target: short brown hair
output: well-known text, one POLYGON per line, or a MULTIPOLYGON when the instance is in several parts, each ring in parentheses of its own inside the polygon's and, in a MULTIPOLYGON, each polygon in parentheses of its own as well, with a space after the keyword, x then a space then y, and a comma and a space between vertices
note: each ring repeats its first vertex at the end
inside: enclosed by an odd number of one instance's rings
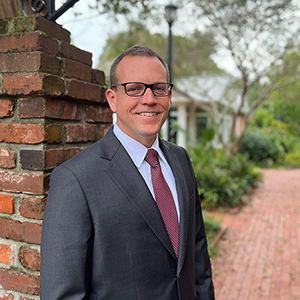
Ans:
POLYGON ((167 73, 167 80, 169 81, 170 76, 169 73, 168 67, 164 60, 161 57, 161 56, 151 49, 147 47, 139 45, 136 45, 129 48, 123 52, 116 58, 111 66, 110 71, 110 86, 117 84, 118 79, 117 78, 117 68, 122 59, 126 56, 139 56, 150 57, 154 57, 158 58, 165 68, 167 73))

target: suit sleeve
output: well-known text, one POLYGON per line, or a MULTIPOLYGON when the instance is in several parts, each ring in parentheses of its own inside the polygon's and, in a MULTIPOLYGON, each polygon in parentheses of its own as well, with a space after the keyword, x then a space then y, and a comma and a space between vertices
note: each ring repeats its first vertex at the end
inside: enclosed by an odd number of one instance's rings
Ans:
MULTIPOLYGON (((195 247, 195 275, 196 297, 197 300, 214 300, 214 289, 212 279, 212 273, 210 259, 208 253, 206 234, 205 231, 201 206, 196 179, 192 165, 189 156, 188 160, 190 167, 194 184, 195 193, 196 197, 196 224, 195 247)), ((187 156, 189 155, 186 153, 187 156)))
POLYGON ((66 300, 70 299, 75 300, 88 298, 90 288, 93 228, 89 210, 84 193, 79 182, 73 173, 66 167, 60 166, 53 171, 50 183, 50 191, 47 200, 43 223, 41 247, 41 277, 40 292, 41 300, 55 300, 62 299, 66 300))

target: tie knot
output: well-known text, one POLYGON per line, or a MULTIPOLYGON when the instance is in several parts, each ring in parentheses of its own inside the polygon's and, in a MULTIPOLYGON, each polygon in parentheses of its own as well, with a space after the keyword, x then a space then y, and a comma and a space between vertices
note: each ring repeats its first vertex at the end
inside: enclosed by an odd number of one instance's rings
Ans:
POLYGON ((151 165, 151 167, 157 167, 155 166, 159 165, 158 153, 157 151, 153 149, 149 149, 145 157, 145 161, 151 165))

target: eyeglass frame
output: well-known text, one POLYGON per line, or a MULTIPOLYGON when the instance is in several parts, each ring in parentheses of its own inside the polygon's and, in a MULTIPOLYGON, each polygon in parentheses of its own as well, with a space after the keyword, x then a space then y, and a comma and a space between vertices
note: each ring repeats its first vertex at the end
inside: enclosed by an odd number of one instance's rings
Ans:
POLYGON ((130 97, 140 97, 144 95, 148 87, 151 90, 153 95, 157 97, 165 97, 169 96, 171 92, 174 85, 172 83, 164 82, 157 82, 152 84, 148 84, 141 82, 129 82, 125 83, 113 84, 111 87, 112 89, 117 86, 123 86, 125 91, 126 95, 130 97), (129 84, 134 84, 132 83, 143 84, 145 88, 142 94, 140 95, 129 95, 127 92, 126 86, 129 84), (157 84, 165 84, 169 85, 169 91, 167 95, 164 95, 162 96, 154 94, 153 87, 153 86, 157 84))

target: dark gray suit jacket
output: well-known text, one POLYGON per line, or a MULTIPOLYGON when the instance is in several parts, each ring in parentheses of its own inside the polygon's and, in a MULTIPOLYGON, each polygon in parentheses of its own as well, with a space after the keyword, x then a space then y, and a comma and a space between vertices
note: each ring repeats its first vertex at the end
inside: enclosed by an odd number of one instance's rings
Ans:
POLYGON ((70 160, 56 168, 52 173, 50 190, 45 210, 41 249, 42 260, 41 267, 41 287, 40 294, 42 300, 76 299, 105 300, 213 300, 214 296, 210 264, 199 199, 194 173, 186 151, 182 148, 160 139, 160 146, 173 171, 176 182, 180 211, 180 237, 179 256, 177 260, 158 208, 144 180, 124 148, 110 129, 106 136, 70 160))

